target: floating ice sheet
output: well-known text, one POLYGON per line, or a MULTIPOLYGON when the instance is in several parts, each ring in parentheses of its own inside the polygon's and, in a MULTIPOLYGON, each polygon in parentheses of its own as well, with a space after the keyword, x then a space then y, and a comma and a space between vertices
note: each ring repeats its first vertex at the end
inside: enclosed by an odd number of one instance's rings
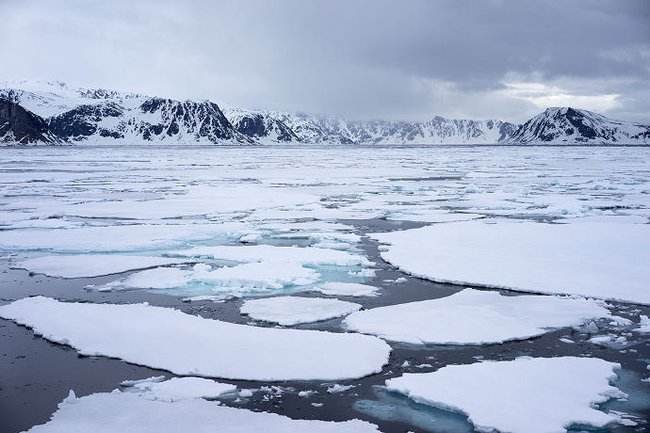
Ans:
POLYGON ((216 398, 225 394, 234 393, 238 387, 234 385, 217 382, 210 379, 194 377, 175 377, 168 380, 160 380, 156 377, 147 379, 123 382, 122 385, 127 387, 127 390, 138 393, 141 397, 152 400, 158 400, 172 402, 181 400, 201 398, 216 398))
POLYGON ((514 433, 553 433, 566 431, 573 423, 601 427, 619 420, 619 416, 600 411, 594 406, 612 398, 626 396, 618 389, 608 383, 616 377, 615 371, 620 365, 595 358, 560 357, 556 358, 519 358, 512 361, 490 361, 466 365, 448 365, 432 373, 408 374, 386 381, 387 389, 404 394, 416 402, 465 413, 479 431, 497 430, 514 433))
POLYGON ((100 254, 84 254, 82 255, 62 255, 58 256, 50 255, 23 260, 15 263, 13 267, 27 270, 31 272, 43 274, 54 277, 69 278, 94 277, 120 273, 133 270, 145 269, 154 267, 174 264, 187 263, 188 259, 176 259, 148 256, 100 254))
POLYGON ((158 268, 141 271, 130 275, 124 279, 111 282, 96 289, 103 290, 144 289, 183 289, 200 288, 203 294, 209 294, 240 295, 248 293, 261 293, 275 291, 291 286, 300 286, 309 285, 316 282, 320 275, 312 269, 304 267, 299 264, 290 262, 279 264, 275 262, 256 262, 215 268, 203 263, 196 264, 191 269, 171 268, 158 268))
POLYGON ((286 188, 272 188, 263 186, 242 184, 230 184, 217 187, 203 186, 192 186, 186 194, 169 195, 157 200, 139 200, 107 201, 84 203, 67 206, 63 212, 67 215, 100 218, 157 219, 164 218, 175 218, 189 216, 221 214, 239 212, 261 208, 270 208, 286 206, 294 206, 318 201, 319 197, 302 192, 286 188))
POLYGON ((341 266, 372 265, 364 256, 344 251, 321 248, 299 247, 292 246, 286 247, 267 245, 241 246, 223 245, 225 246, 205 246, 174 252, 170 254, 185 257, 206 257, 214 259, 242 262, 260 262, 264 261, 283 262, 291 262, 301 264, 329 264, 341 266))
POLYGON ((218 403, 201 399, 186 399, 172 402, 147 399, 134 393, 115 391, 111 393, 100 393, 78 398, 72 394, 61 403, 58 409, 47 423, 30 429, 29 433, 155 433, 184 431, 196 433, 230 433, 253 432, 282 433, 308 432, 313 433, 380 433, 373 424, 357 420, 341 422, 330 422, 315 420, 294 420, 284 416, 265 412, 258 412, 222 406, 218 403))
POLYGON ((578 326, 591 319, 612 317, 601 301, 589 300, 581 298, 564 298, 556 296, 503 296, 497 292, 466 289, 459 293, 443 298, 387 306, 356 312, 344 319, 344 326, 353 331, 376 335, 388 340, 417 344, 425 343, 440 344, 475 344, 498 343, 510 340, 528 338, 543 334, 554 328, 578 326))
POLYGON ((372 237, 390 245, 380 254, 385 260, 414 275, 439 281, 510 288, 525 291, 551 293, 566 293, 650 304, 650 292, 647 287, 650 276, 650 224, 605 224, 591 223, 569 224, 550 224, 527 222, 510 222, 486 223, 477 221, 429 226, 418 229, 378 234, 372 237))
POLYGON ((379 290, 377 287, 365 284, 344 282, 330 282, 322 284, 317 288, 315 290, 327 295, 338 296, 350 296, 355 297, 374 296, 378 295, 379 290))
POLYGON ((315 298, 288 296, 265 298, 246 301, 241 308, 241 313, 248 315, 253 319, 276 323, 286 326, 320 321, 343 316, 351 313, 360 309, 361 305, 355 303, 332 299, 315 298))
POLYGON ((187 242, 238 236, 246 230, 246 226, 240 223, 206 224, 190 224, 160 224, 156 225, 142 224, 137 224, 106 226, 92 226, 68 229, 46 229, 40 230, 32 229, 0 231, 0 249, 11 250, 53 250, 63 252, 108 252, 146 250, 180 247, 184 246, 187 242))
POLYGON ((264 328, 233 324, 189 315, 173 309, 137 304, 122 305, 60 302, 50 298, 34 297, 22 299, 0 307, 0 316, 31 328, 38 334, 51 341, 71 346, 82 354, 114 357, 129 362, 168 370, 177 374, 252 380, 305 380, 314 379, 331 380, 360 377, 379 372, 388 359, 390 347, 380 339, 359 334, 283 329, 264 328))

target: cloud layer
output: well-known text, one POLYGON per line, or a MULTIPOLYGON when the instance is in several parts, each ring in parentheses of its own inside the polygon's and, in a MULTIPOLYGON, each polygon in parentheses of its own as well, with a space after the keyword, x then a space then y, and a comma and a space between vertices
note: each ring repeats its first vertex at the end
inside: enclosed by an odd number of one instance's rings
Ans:
POLYGON ((526 1, 522 0, 450 1, 411 0, 404 2, 382 0, 186 1, 158 1, 4 0, 0 3, 0 54, 6 67, 2 73, 6 79, 59 79, 79 85, 100 86, 182 98, 208 98, 220 103, 250 107, 330 113, 354 118, 425 119, 437 114, 458 117, 501 118, 520 121, 548 105, 573 105, 632 120, 650 120, 650 2, 642 0, 610 1, 526 1))

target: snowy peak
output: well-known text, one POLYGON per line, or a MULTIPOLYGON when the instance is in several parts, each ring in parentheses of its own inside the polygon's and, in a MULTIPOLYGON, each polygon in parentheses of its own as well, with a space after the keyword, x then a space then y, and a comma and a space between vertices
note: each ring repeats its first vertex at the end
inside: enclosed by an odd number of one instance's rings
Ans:
POLYGON ((353 121, 331 116, 232 108, 222 110, 216 103, 209 101, 184 101, 97 88, 73 88, 59 81, 15 81, 0 83, 0 99, 5 109, 2 137, 3 143, 79 143, 136 144, 159 143, 182 144, 272 144, 280 143, 385 145, 532 144, 650 144, 650 126, 614 120, 593 112, 569 107, 551 107, 521 125, 495 120, 451 119, 437 116, 425 121, 353 121))
POLYGON ((54 144, 60 141, 57 136, 50 131, 45 121, 40 117, 25 109, 15 102, 8 100, 0 99, 0 143, 11 144, 36 144, 41 143, 54 144))
POLYGON ((216 103, 208 101, 180 101, 98 88, 96 89, 72 88, 60 82, 23 82, 12 83, 12 87, 0 89, 0 98, 16 103, 43 119, 52 133, 64 142, 114 143, 118 140, 129 144, 158 143, 247 144, 255 144, 254 139, 235 131, 216 103))
POLYGON ((281 120, 273 116, 269 112, 246 110, 238 108, 229 108, 224 110, 226 116, 236 131, 243 135, 255 140, 262 142, 280 143, 281 142, 300 142, 301 140, 295 132, 281 120))
POLYGON ((614 120, 590 111, 568 107, 552 107, 527 121, 516 130, 510 139, 511 143, 522 144, 644 144, 650 143, 650 126, 614 120))

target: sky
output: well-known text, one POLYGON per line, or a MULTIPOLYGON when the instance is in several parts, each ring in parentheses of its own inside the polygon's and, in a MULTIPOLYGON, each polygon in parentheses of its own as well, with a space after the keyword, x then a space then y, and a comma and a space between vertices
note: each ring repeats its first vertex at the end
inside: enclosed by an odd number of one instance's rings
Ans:
POLYGON ((219 104, 252 108, 321 113, 356 119, 423 120, 439 115, 458 118, 492 118, 520 122, 550 106, 575 106, 625 120, 650 122, 650 0, 547 0, 401 0, 260 0, 206 1, 131 0, 0 0, 0 56, 3 60, 0 78, 7 80, 60 80, 75 86, 100 87, 182 99, 209 99, 219 104))

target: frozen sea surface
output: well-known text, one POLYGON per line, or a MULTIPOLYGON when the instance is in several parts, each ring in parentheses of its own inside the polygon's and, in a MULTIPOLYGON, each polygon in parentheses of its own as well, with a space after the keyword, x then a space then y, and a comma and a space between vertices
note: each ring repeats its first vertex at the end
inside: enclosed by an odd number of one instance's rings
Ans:
MULTIPOLYGON (((0 160, 0 304, 5 305, 35 294, 69 303, 107 304, 104 328, 71 323, 67 314, 57 318, 58 331, 43 321, 38 332, 61 344, 52 343, 10 320, 0 320, 0 431, 18 432, 46 422, 72 388, 80 398, 64 403, 49 428, 67 429, 71 422, 92 422, 94 410, 105 404, 119 412, 128 405, 156 413, 168 404, 170 418, 182 412, 190 429, 188 410, 199 414, 226 406, 239 408, 232 417, 242 423, 268 422, 266 417, 253 417, 251 411, 273 412, 290 418, 341 422, 358 418, 366 422, 346 426, 386 432, 473 432, 475 427, 462 412, 420 404, 385 389, 385 381, 408 374, 432 374, 450 365, 473 366, 485 361, 566 357, 598 359, 622 366, 612 383, 630 397, 597 404, 614 422, 601 430, 614 433, 647 431, 650 414, 650 344, 647 329, 646 234, 650 215, 650 148, 448 147, 313 147, 258 148, 156 147, 4 148, 0 160), (110 320, 114 306, 147 302, 152 306, 181 310, 192 324, 196 315, 226 325, 248 325, 251 335, 276 335, 275 325, 241 314, 241 305, 255 297, 300 296, 302 306, 319 303, 302 299, 326 298, 361 305, 360 315, 375 315, 399 305, 417 306, 419 321, 411 315, 408 321, 371 320, 374 334, 383 335, 379 327, 399 327, 408 337, 426 335, 428 344, 413 345, 390 340, 391 356, 378 373, 361 378, 275 381, 263 364, 278 347, 268 338, 237 365, 249 366, 246 375, 218 384, 239 393, 198 392, 210 382, 183 381, 188 394, 212 394, 223 406, 197 398, 175 402, 149 400, 123 387, 118 394, 105 394, 124 382, 156 376, 175 377, 169 370, 191 373, 183 361, 174 366, 148 363, 153 369, 112 358, 114 352, 96 350, 93 356, 78 357, 73 333, 88 331, 88 343, 124 344, 142 337, 144 329, 158 340, 158 349, 171 341, 173 332, 139 315, 126 321, 110 320), (491 332, 496 327, 465 326, 474 306, 447 312, 449 330, 440 322, 428 327, 436 311, 427 307, 438 298, 444 306, 464 288, 441 280, 544 292, 557 292, 607 298, 607 313, 597 308, 601 301, 577 299, 591 314, 574 316, 560 311, 563 320, 552 321, 541 306, 555 304, 556 298, 530 294, 534 329, 526 329, 516 302, 500 302, 490 320, 507 330, 487 345, 457 344, 474 341, 471 332, 491 332), (403 271, 412 266, 424 266, 437 253, 448 268, 464 272, 450 279, 430 268, 412 273, 428 277, 426 281, 403 271), (413 237, 398 257, 400 269, 384 261, 399 242, 382 244, 367 235, 390 238, 413 237), (436 327, 457 335, 454 346, 438 332, 436 327), (514 237, 508 227, 533 227, 514 237), (117 329, 125 335, 118 340, 105 337, 117 329), (556 235, 538 234, 549 226, 556 235), (434 239, 428 233, 448 233, 434 239)), ((364 335, 347 335, 339 314, 308 311, 306 316, 295 307, 270 309, 262 303, 266 317, 300 330, 329 331, 337 342, 364 335)), ((281 354, 273 368, 289 377, 292 362, 309 372, 350 368, 356 356, 359 367, 376 361, 358 358, 363 349, 329 351, 314 340, 320 354, 317 361, 281 354)), ((567 369, 558 363, 549 368, 548 374, 561 378, 567 369)), ((152 356, 145 339, 135 355, 152 356)), ((277 419, 282 428, 296 428, 288 418, 277 419)), ((508 413, 500 415, 503 425, 517 421, 508 413)), ((347 425, 327 425, 327 431, 339 431, 347 425)), ((497 290, 501 297, 520 296, 506 290, 497 290)), ((189 349, 177 354, 179 359, 190 359, 189 349)))

